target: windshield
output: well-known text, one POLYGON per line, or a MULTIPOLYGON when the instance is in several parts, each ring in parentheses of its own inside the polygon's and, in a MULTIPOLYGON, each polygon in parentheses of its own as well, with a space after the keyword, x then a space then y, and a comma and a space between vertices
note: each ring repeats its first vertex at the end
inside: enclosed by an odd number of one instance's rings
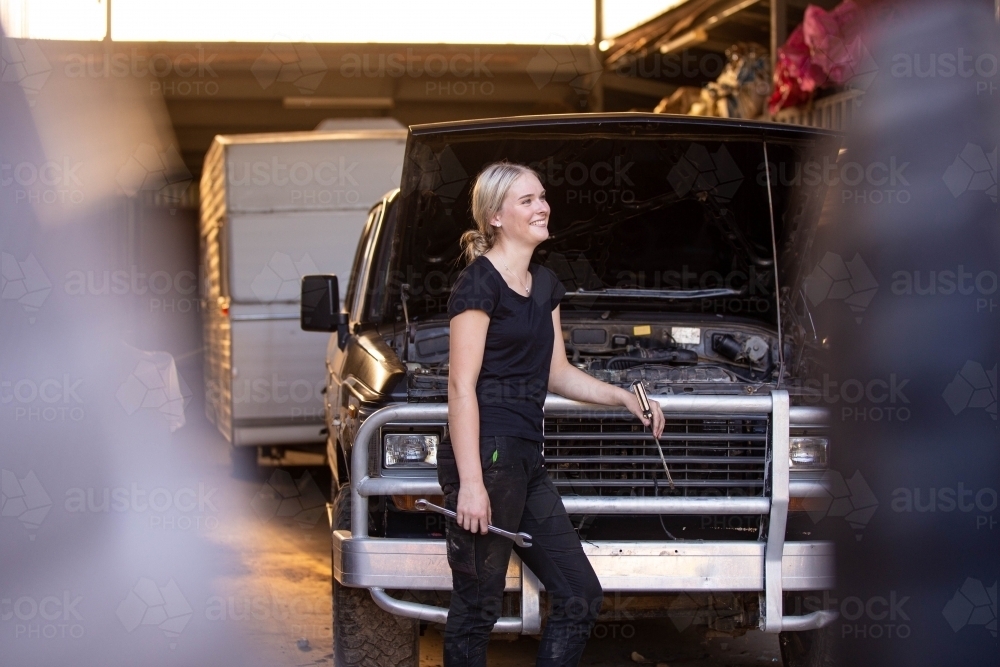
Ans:
MULTIPOLYGON (((406 290, 407 315, 414 322, 445 313, 449 289, 464 265, 458 237, 472 226, 469 201, 475 175, 487 164, 502 159, 528 164, 539 172, 551 207, 550 238, 536 249, 535 261, 554 270, 568 291, 562 311, 623 309, 746 316, 772 324, 776 321, 774 260, 763 140, 714 137, 522 136, 510 131, 465 139, 460 135, 411 137, 401 196, 401 209, 388 272, 383 319, 394 321, 403 316, 400 295, 406 290)), ((818 213, 822 197, 818 183, 807 188, 800 172, 814 146, 789 141, 768 143, 776 239, 780 257, 790 231, 818 213)))

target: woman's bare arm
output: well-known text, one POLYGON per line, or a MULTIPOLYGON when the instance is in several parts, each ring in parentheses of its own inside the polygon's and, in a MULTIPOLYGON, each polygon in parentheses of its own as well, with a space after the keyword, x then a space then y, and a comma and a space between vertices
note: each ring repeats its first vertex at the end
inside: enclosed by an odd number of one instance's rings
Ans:
MULTIPOLYGON (((552 392, 571 399, 595 404, 624 406, 642 421, 644 425, 649 426, 649 420, 644 418, 637 399, 631 392, 597 380, 571 365, 566 357, 565 346, 562 337, 560 307, 556 306, 552 313, 552 318, 555 335, 554 346, 550 368, 548 387, 552 392)), ((660 437, 664 427, 664 418, 658 403, 650 401, 653 417, 652 429, 655 436, 660 437)))
POLYGON ((467 310, 451 318, 448 399, 448 416, 450 435, 460 479, 456 521, 464 529, 485 534, 491 518, 489 498, 483 483, 479 443, 479 409, 476 393, 476 386, 482 363, 490 319, 488 314, 479 310, 467 310))

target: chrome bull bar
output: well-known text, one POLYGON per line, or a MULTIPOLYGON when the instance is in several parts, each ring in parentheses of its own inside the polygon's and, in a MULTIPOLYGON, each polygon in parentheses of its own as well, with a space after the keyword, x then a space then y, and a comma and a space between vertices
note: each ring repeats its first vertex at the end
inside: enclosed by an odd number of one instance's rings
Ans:
MULTIPOLYGON (((796 425, 821 424, 826 412, 815 408, 791 408, 786 390, 774 390, 768 395, 744 396, 657 395, 648 397, 658 402, 665 414, 689 414, 712 415, 752 414, 771 415, 770 497, 596 497, 562 496, 568 512, 576 514, 620 514, 769 515, 767 542, 750 544, 763 552, 744 564, 756 569, 748 589, 740 586, 738 590, 759 590, 762 596, 760 628, 767 633, 824 627, 837 617, 832 612, 820 611, 802 616, 783 616, 783 590, 806 590, 798 586, 783 587, 783 566, 795 560, 797 547, 819 547, 823 575, 812 579, 823 588, 832 587, 832 546, 825 543, 789 543, 792 553, 786 549, 785 536, 789 498, 789 429, 792 416, 796 425)), ((368 467, 370 446, 379 446, 376 437, 381 427, 392 422, 414 423, 447 421, 447 404, 392 404, 371 414, 360 427, 355 438, 351 458, 352 532, 335 531, 335 561, 348 541, 353 543, 355 553, 364 552, 364 542, 413 542, 415 546, 424 541, 371 539, 368 533, 367 497, 397 494, 440 495, 442 491, 436 479, 427 477, 371 477, 368 467)), ((519 566, 522 618, 501 618, 493 631, 537 633, 540 623, 538 596, 541 586, 530 570, 519 566)), ((342 584, 368 587, 377 605, 393 614, 442 623, 448 610, 394 599, 384 591, 395 586, 348 580, 342 584)), ((570 417, 581 416, 623 417, 629 414, 625 409, 577 402, 549 394, 544 405, 546 416, 570 417)), ((612 584, 604 590, 625 590, 612 584)), ((714 557, 727 558, 722 551, 714 557)), ((595 555, 588 551, 593 563, 595 555)))

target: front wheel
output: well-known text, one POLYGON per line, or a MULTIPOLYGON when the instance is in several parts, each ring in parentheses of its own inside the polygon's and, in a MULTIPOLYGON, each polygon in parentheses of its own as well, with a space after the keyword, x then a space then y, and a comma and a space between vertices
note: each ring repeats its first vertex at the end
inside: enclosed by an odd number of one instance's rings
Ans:
POLYGON ((833 667, 835 663, 833 657, 833 637, 832 630, 830 626, 821 629, 795 632, 779 632, 779 644, 783 667, 833 667))
MULTIPOLYGON (((333 577, 333 600, 334 667, 419 667, 419 625, 416 620, 390 614, 377 606, 367 589, 341 586, 333 577)), ((343 530, 350 529, 351 497, 349 484, 338 488, 334 503, 335 528, 343 530)))

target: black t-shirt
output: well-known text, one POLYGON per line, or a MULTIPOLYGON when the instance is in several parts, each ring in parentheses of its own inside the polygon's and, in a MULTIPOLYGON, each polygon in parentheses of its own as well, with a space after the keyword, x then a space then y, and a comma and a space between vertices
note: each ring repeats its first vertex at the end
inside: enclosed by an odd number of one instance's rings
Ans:
POLYGON ((480 416, 480 436, 515 436, 538 441, 543 440, 543 405, 546 396, 554 338, 551 314, 565 294, 565 289, 552 270, 533 264, 528 265, 532 280, 530 297, 513 291, 487 257, 481 255, 461 272, 452 290, 448 305, 449 318, 471 309, 482 310, 490 316, 482 364, 476 387, 480 416))

